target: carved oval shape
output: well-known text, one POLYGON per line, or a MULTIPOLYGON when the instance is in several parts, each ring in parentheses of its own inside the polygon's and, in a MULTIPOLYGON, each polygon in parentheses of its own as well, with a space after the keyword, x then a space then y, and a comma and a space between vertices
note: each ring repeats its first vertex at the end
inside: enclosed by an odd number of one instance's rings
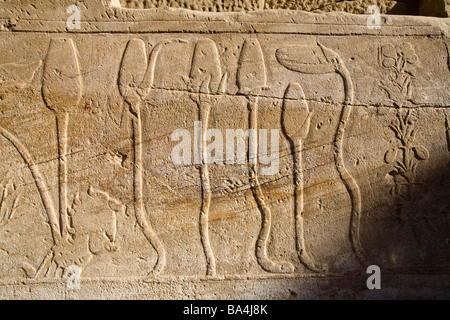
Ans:
POLYGON ((239 88, 239 93, 244 94, 257 93, 266 86, 266 71, 264 58, 262 49, 258 40, 256 39, 250 39, 245 41, 239 58, 237 74, 237 84, 239 88))
POLYGON ((303 89, 298 83, 292 83, 287 88, 283 98, 282 121, 283 129, 287 137, 292 140, 299 139, 305 139, 309 132, 312 113, 309 110, 303 89))
POLYGON ((388 150, 385 155, 384 159, 387 164, 389 164, 393 162, 396 158, 398 153, 398 149, 397 148, 393 148, 389 150, 388 150))
POLYGON ((429 156, 429 151, 423 146, 419 146, 417 147, 413 147, 413 150, 415 155, 417 159, 421 160, 425 160, 429 159, 430 155, 429 156))
POLYGON ((147 67, 147 55, 144 42, 140 39, 132 39, 129 40, 122 59, 118 81, 120 93, 129 103, 135 103, 140 100, 137 91, 144 78, 147 67))
POLYGON ((218 50, 215 42, 210 39, 200 39, 195 46, 190 75, 192 81, 191 86, 192 92, 211 93, 218 93, 222 75, 221 72, 221 67, 218 50))
POLYGON ((42 83, 42 92, 43 98, 48 108, 57 113, 74 111, 80 102, 82 93, 82 79, 75 47, 72 39, 61 38, 63 39, 52 39, 49 48, 44 67, 42 83))
POLYGON ((334 73, 335 70, 332 64, 328 63, 326 58, 322 50, 319 46, 301 45, 293 45, 277 49, 276 53, 276 57, 279 63, 290 70, 310 74, 319 74, 334 73))

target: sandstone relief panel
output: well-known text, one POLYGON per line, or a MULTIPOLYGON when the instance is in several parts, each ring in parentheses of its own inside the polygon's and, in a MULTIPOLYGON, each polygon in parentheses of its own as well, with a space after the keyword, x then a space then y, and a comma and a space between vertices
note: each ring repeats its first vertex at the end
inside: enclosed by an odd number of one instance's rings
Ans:
POLYGON ((207 0, 197 0, 187 1, 175 0, 171 1, 167 0, 120 0, 119 4, 124 8, 145 9, 169 7, 211 12, 219 12, 265 10, 275 9, 292 10, 301 10, 311 12, 330 12, 334 11, 361 14, 367 13, 369 6, 374 5, 378 6, 380 13, 387 14, 405 14, 447 17, 450 9, 448 0, 401 0, 397 1, 383 0, 304 0, 245 0, 241 1, 231 0, 223 0, 219 1, 207 0))
POLYGON ((0 12, 0 20, 16 21, 1 32, 0 93, 0 296, 4 298, 36 298, 37 291, 54 298, 255 298, 322 297, 373 297, 374 292, 364 292, 367 266, 378 265, 390 278, 385 285, 393 290, 379 293, 379 297, 421 295, 410 282, 421 281, 430 291, 440 293, 450 268, 449 233, 450 134, 448 44, 448 22, 401 17, 377 31, 366 27, 367 16, 342 16, 279 11, 248 14, 233 13, 234 24, 229 25, 229 16, 200 16, 190 21, 183 12, 120 9, 95 1, 85 1, 80 29, 68 29, 65 3, 55 9, 56 18, 45 18, 46 4, 24 6, 28 16, 13 6, 0 12))

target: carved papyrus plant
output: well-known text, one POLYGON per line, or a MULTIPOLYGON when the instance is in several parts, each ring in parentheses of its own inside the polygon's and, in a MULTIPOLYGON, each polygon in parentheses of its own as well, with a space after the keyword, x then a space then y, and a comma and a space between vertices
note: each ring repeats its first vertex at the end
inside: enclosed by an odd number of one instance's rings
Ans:
POLYGON ((134 199, 135 213, 137 221, 147 239, 154 248, 158 255, 156 264, 152 271, 155 273, 161 272, 165 264, 165 251, 164 246, 148 221, 143 198, 143 171, 142 148, 142 128, 141 109, 145 103, 145 99, 149 94, 153 84, 154 71, 156 59, 163 45, 158 45, 153 49, 148 62, 145 44, 141 39, 132 39, 128 43, 123 56, 120 69, 118 82, 120 93, 129 106, 130 111, 133 116, 132 122, 134 146, 134 199))
POLYGON ((199 229, 203 248, 206 259, 207 267, 207 276, 216 276, 216 264, 214 254, 210 244, 209 235, 209 211, 211 200, 211 190, 208 165, 206 142, 208 137, 206 136, 209 124, 209 116, 211 107, 217 100, 217 95, 224 93, 227 76, 227 74, 222 74, 220 59, 217 47, 214 41, 210 39, 201 39, 196 44, 194 51, 189 79, 187 81, 189 89, 192 93, 190 98, 197 103, 199 111, 199 120, 202 126, 202 143, 201 141, 202 151, 198 153, 201 158, 200 171, 200 175, 202 190, 202 197, 199 221, 199 229))
POLYGON ((256 149, 258 138, 257 134, 258 124, 258 101, 262 90, 266 88, 266 70, 263 52, 260 44, 257 39, 249 39, 244 42, 238 62, 238 68, 236 77, 239 94, 246 96, 249 113, 249 126, 250 130, 249 139, 249 164, 250 182, 252 193, 261 214, 262 223, 256 246, 256 257, 259 264, 265 271, 276 273, 293 273, 294 267, 291 263, 283 261, 280 262, 272 260, 268 255, 267 250, 268 242, 271 230, 272 216, 271 211, 261 187, 258 177, 258 165, 256 155, 256 149))
POLYGON ((422 264, 425 260, 425 250, 423 237, 420 231, 424 222, 428 222, 422 211, 414 205, 418 201, 417 193, 414 187, 421 185, 421 183, 416 181, 417 167, 419 163, 429 159, 430 155, 426 147, 416 142, 416 135, 419 130, 415 128, 416 120, 409 110, 404 117, 399 109, 395 118, 390 125, 390 129, 394 132, 396 139, 396 144, 385 153, 384 159, 386 163, 394 166, 387 176, 388 180, 392 183, 391 194, 400 197, 397 201, 397 209, 393 212, 393 216, 399 223, 399 228, 403 228, 405 223, 409 224, 418 245, 418 259, 422 264))
POLYGON ((406 198, 410 197, 413 185, 417 184, 415 181, 416 169, 419 162, 429 159, 429 152, 425 147, 416 143, 415 138, 416 140, 417 129, 415 129, 415 125, 416 119, 408 112, 405 116, 401 116, 398 112, 396 119, 391 123, 390 128, 393 131, 398 142, 394 147, 388 150, 385 154, 385 162, 388 164, 393 164, 394 169, 388 174, 393 177, 394 185, 391 191, 392 193, 406 198))
POLYGON ((389 127, 394 133, 397 140, 397 144, 386 152, 384 161, 388 164, 393 164, 393 169, 389 174, 393 181, 394 185, 392 190, 392 194, 399 195, 405 198, 411 197, 412 187, 416 184, 415 179, 417 166, 419 162, 429 159, 429 151, 423 146, 417 145, 415 141, 418 130, 415 126, 416 120, 409 109, 407 112, 403 107, 411 95, 412 90, 411 81, 413 75, 411 71, 411 66, 418 63, 418 58, 411 44, 407 42, 400 45, 387 44, 381 47, 380 53, 382 66, 388 69, 387 79, 381 82, 381 87, 386 91, 396 107, 398 107, 396 117, 391 123, 389 127))
POLYGON ((142 138, 142 127, 141 110, 145 105, 145 100, 153 88, 154 74, 156 62, 161 49, 166 45, 172 42, 185 42, 181 40, 169 40, 158 43, 153 49, 148 59, 145 43, 140 39, 129 40, 123 55, 119 72, 118 82, 119 90, 123 98, 129 106, 132 117, 132 121, 134 148, 134 197, 135 213, 137 221, 147 239, 154 248, 158 256, 157 261, 151 273, 157 274, 161 272, 165 266, 166 258, 164 246, 148 221, 143 198, 143 191, 144 183, 143 179, 142 138))
POLYGON ((382 66, 387 69, 386 79, 380 82, 380 86, 384 89, 395 106, 401 108, 408 99, 411 98, 412 90, 411 84, 413 76, 412 66, 418 63, 418 58, 411 44, 406 42, 401 45, 386 44, 380 48, 380 58, 382 66))
MULTIPOLYGON (((334 51, 326 47, 319 43, 316 45, 292 45, 281 48, 276 51, 276 58, 281 65, 290 70, 305 74, 331 74, 336 73, 341 76, 344 86, 345 97, 335 138, 334 145, 334 155, 336 168, 350 196, 351 203, 350 232, 350 239, 354 251, 359 261, 362 265, 366 265, 366 254, 360 242, 361 196, 360 190, 355 180, 345 166, 343 145, 345 130, 353 108, 354 92, 354 87, 350 73, 340 56, 334 51)), ((309 255, 305 254, 301 243, 298 243, 300 260, 309 270, 320 271, 326 267, 315 263, 309 255)), ((301 241, 299 235, 297 241, 301 241)), ((303 231, 299 230, 298 235, 303 231)))
POLYGON ((55 113, 56 119, 58 138, 59 166, 58 170, 59 184, 59 205, 61 234, 63 239, 67 239, 68 235, 67 228, 67 175, 68 169, 67 162, 68 140, 67 133, 69 121, 69 114, 76 110, 81 99, 82 87, 82 80, 74 42, 70 39, 62 38, 64 39, 52 39, 50 44, 45 62, 42 83, 42 94, 47 107, 55 113))
POLYGON ((303 200, 304 188, 302 151, 304 141, 309 133, 310 129, 311 119, 313 112, 310 111, 302 87, 297 83, 292 83, 286 89, 283 100, 282 117, 282 123, 283 131, 287 138, 290 144, 294 159, 294 168, 293 172, 294 180, 294 211, 296 228, 297 250, 300 261, 310 270, 316 272, 322 272, 326 271, 327 267, 314 261, 307 251, 304 236, 304 218, 303 220, 304 206, 303 200))
POLYGON ((397 109, 396 116, 389 127, 394 133, 396 139, 393 146, 385 153, 384 159, 386 163, 391 165, 391 170, 386 177, 392 185, 391 194, 398 197, 397 206, 393 216, 399 219, 401 225, 408 223, 418 244, 419 261, 424 262, 425 256, 425 248, 420 230, 423 219, 421 212, 416 212, 417 208, 413 208, 417 197, 414 191, 421 183, 416 181, 417 168, 419 163, 430 159, 430 154, 426 147, 417 143, 416 138, 419 129, 416 125, 417 120, 410 110, 403 108, 411 97, 412 91, 413 66, 418 63, 418 57, 410 43, 406 42, 399 45, 388 44, 381 47, 380 56, 382 66, 388 70, 387 78, 379 84, 388 94, 389 98, 397 109))

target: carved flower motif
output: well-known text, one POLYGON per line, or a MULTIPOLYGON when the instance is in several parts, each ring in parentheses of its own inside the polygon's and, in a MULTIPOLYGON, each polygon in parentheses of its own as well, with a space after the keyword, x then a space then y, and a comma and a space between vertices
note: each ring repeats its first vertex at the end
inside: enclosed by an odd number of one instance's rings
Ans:
POLYGON ((406 42, 401 45, 397 47, 397 51, 398 55, 402 57, 404 60, 405 61, 411 64, 415 64, 418 60, 418 58, 411 44, 412 43, 406 42))
POLYGON ((404 72, 407 64, 414 64, 418 62, 418 57, 415 52, 410 42, 405 42, 405 43, 395 46, 391 44, 387 44, 382 46, 381 50, 382 60, 382 65, 387 68, 394 68, 400 72, 404 72))
POLYGON ((397 54, 397 53, 393 45, 392 44, 388 44, 388 45, 383 46, 381 51, 383 56, 383 58, 382 63, 384 67, 389 68, 394 67, 395 65, 397 54))
POLYGON ((405 186, 409 191, 416 184, 415 180, 417 165, 420 161, 424 161, 430 158, 429 152, 425 146, 416 144, 416 138, 417 130, 415 127, 416 119, 408 112, 404 117, 399 114, 397 116, 391 123, 390 128, 395 134, 398 141, 398 144, 386 152, 384 157, 385 163, 393 165, 393 170, 388 174, 393 178, 394 186, 392 190, 392 194, 401 194, 405 186))
POLYGON ((389 99, 393 101, 395 106, 402 107, 407 100, 411 97, 412 91, 411 84, 413 76, 411 66, 418 62, 418 57, 409 41, 398 45, 388 44, 382 46, 380 52, 380 59, 381 65, 389 70, 385 80, 380 82, 380 86, 387 92, 389 99))

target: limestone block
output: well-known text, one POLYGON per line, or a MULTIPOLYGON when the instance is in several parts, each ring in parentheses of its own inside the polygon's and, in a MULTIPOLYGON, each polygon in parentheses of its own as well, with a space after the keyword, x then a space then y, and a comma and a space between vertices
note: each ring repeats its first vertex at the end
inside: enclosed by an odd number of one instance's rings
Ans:
POLYGON ((448 19, 407 16, 379 16, 379 28, 373 28, 373 16, 344 13, 310 13, 294 10, 258 10, 250 12, 203 12, 178 8, 129 9, 109 1, 59 2, 15 0, 0 4, 0 297, 4 299, 68 298, 165 299, 412 298, 449 297, 450 244, 450 103, 448 19), (368 266, 379 266, 383 275, 381 291, 366 288, 368 266))

